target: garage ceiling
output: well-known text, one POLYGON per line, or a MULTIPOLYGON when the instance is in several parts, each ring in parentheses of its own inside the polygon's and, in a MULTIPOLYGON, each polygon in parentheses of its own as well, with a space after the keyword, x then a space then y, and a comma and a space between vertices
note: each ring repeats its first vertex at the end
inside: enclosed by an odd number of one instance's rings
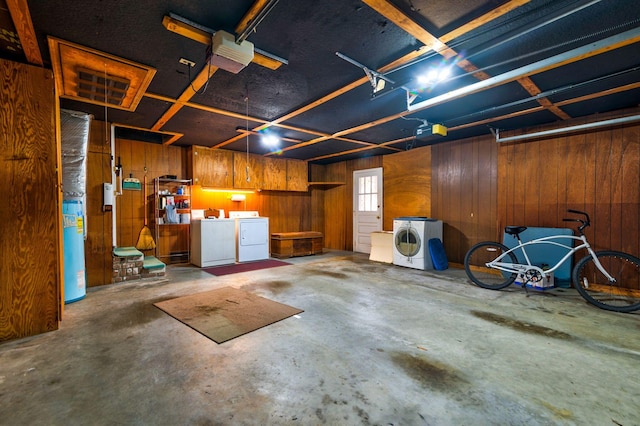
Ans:
POLYGON ((0 56, 53 69, 63 108, 92 113, 96 119, 113 122, 120 137, 179 146, 198 145, 306 160, 321 164, 395 152, 489 133, 494 129, 516 129, 639 106, 640 93, 640 11, 635 0, 576 1, 572 0, 391 0, 234 0, 160 0, 71 2, 60 0, 0 0, 0 56), (236 74, 209 64, 212 34, 221 30, 253 45, 254 59, 236 74), (263 144, 262 135, 274 133, 280 140, 276 148, 263 144), (428 130, 434 123, 447 127, 446 137, 428 130), (418 81, 418 76, 430 73, 441 80, 418 81), (415 130, 426 123, 425 133, 416 140, 415 130))

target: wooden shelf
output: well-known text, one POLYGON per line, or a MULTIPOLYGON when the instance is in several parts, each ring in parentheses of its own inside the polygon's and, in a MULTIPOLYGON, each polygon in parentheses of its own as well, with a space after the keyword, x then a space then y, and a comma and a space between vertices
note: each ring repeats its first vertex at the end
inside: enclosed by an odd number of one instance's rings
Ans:
POLYGON ((338 186, 345 185, 345 182, 308 182, 308 186, 328 186, 326 187, 333 186, 338 186))

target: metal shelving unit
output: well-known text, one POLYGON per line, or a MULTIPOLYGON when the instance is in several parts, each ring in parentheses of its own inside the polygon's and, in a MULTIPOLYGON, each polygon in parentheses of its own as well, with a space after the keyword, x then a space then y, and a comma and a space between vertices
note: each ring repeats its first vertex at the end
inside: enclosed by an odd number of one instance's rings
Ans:
POLYGON ((192 183, 190 179, 186 180, 157 177, 154 181, 154 224, 156 244, 156 257, 161 260, 168 260, 164 263, 188 263, 190 259, 190 231, 191 209, 191 191, 192 183), (167 214, 167 206, 174 206, 175 215, 167 214))

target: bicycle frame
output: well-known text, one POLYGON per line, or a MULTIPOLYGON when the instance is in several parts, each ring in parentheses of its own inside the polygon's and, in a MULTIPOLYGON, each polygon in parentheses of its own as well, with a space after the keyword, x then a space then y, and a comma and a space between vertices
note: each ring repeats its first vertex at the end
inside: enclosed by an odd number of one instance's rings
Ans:
POLYGON ((577 236, 569 235, 559 235, 543 237, 522 243, 518 235, 517 239, 519 244, 485 265, 488 267, 496 269, 509 273, 523 273, 529 270, 534 269, 544 275, 555 271, 574 254, 581 249, 585 248, 592 257, 596 266, 605 276, 611 282, 615 282, 615 279, 604 269, 587 240, 585 234, 577 236), (561 247, 567 250, 567 254, 554 265, 547 270, 543 270, 539 267, 532 265, 526 250, 526 246, 535 244, 547 244, 561 247), (515 251, 521 249, 527 264, 502 262, 501 260, 510 253, 515 251), (575 247, 555 241, 561 239, 574 241, 577 240, 582 243, 575 247))

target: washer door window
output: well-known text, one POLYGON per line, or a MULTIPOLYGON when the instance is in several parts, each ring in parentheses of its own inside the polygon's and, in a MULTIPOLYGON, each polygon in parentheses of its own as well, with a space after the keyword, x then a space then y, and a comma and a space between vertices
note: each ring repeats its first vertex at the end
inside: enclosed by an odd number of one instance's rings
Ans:
POLYGON ((395 238, 395 245, 399 253, 405 256, 409 257, 413 257, 419 252, 421 245, 420 237, 414 228, 402 228, 397 231, 395 238))

